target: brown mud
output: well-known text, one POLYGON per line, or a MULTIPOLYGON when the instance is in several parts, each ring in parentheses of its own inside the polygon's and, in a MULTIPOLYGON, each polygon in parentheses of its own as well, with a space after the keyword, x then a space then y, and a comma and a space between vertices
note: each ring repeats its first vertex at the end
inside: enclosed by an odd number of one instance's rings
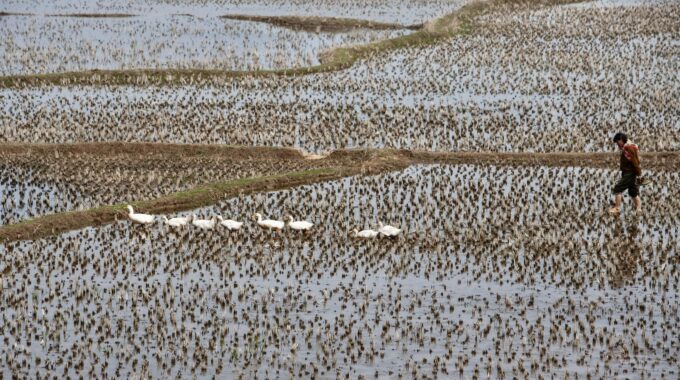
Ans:
POLYGON ((226 19, 266 23, 277 26, 296 30, 300 30, 310 32, 324 32, 333 33, 346 32, 358 29, 387 30, 397 30, 404 29, 417 30, 422 28, 423 24, 405 25, 394 23, 388 23, 357 19, 332 17, 306 16, 267 16, 231 14, 219 17, 226 19))

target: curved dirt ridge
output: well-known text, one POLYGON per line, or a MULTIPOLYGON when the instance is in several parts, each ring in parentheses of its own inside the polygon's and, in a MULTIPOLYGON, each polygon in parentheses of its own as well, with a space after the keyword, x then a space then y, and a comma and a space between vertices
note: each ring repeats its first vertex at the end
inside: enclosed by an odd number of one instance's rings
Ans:
POLYGON ((265 16, 238 14, 226 14, 218 17, 225 19, 266 23, 277 26, 297 30, 301 30, 311 32, 330 32, 332 33, 345 32, 357 29, 388 30, 397 30, 404 29, 417 30, 422 28, 423 24, 405 25, 394 23, 379 22, 359 19, 334 17, 308 16, 265 16))
MULTIPOLYGON (((87 18, 116 18, 135 17, 140 16, 136 14, 118 13, 55 13, 53 14, 46 14, 43 16, 50 17, 64 17, 87 18)), ((36 16, 41 15, 35 13, 13 12, 8 12, 0 11, 0 17, 7 16, 36 16)))
POLYGON ((49 14, 45 16, 52 17, 63 17, 86 18, 124 18, 135 17, 140 16, 136 14, 116 13, 106 14, 108 13, 76 13, 70 14, 49 14))

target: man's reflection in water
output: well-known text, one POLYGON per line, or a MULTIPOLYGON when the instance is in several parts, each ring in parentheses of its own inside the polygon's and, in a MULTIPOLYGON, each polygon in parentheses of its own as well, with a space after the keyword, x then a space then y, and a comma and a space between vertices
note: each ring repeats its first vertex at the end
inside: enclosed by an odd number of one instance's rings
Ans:
POLYGON ((622 220, 616 226, 614 232, 612 241, 609 252, 611 252, 610 261, 612 265, 608 267, 608 272, 610 283, 613 287, 625 286, 626 282, 634 277, 637 271, 639 262, 642 256, 642 245, 639 237, 640 229, 637 220, 622 220))

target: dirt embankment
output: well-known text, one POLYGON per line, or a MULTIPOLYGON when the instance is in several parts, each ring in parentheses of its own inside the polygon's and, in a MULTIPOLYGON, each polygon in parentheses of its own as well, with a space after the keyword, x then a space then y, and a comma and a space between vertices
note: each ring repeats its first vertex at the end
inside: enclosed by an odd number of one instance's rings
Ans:
MULTIPOLYGON (((496 153, 431 152, 387 149, 357 149, 353 150, 337 150, 316 160, 320 165, 308 170, 250 178, 244 178, 198 186, 189 190, 169 194, 156 199, 131 203, 141 212, 160 214, 188 210, 213 204, 222 199, 240 194, 278 190, 312 183, 338 179, 346 176, 375 174, 402 169, 414 164, 468 164, 512 166, 573 166, 617 169, 618 157, 616 153, 496 153)), ((0 144, 0 155, 64 154, 64 160, 70 155, 97 155, 101 156, 127 154, 168 154, 180 161, 185 157, 207 154, 228 155, 233 158, 246 161, 265 156, 272 160, 308 160, 307 156, 295 149, 255 147, 229 147, 209 145, 138 144, 131 143, 95 143, 89 144, 45 145, 19 144, 0 144)), ((118 204, 82 211, 53 214, 14 224, 0 227, 0 241, 5 242, 40 238, 90 226, 105 224, 126 217, 125 204, 118 204)), ((644 170, 680 171, 680 152, 644 152, 642 156, 644 170)))
POLYGON ((74 13, 72 14, 49 14, 46 16, 55 17, 65 17, 86 18, 121 18, 134 17, 139 16, 135 14, 115 13, 74 13))
POLYGON ((104 143, 82 143, 60 144, 35 144, 13 143, 0 143, 0 154, 93 154, 101 156, 122 155, 137 155, 162 154, 181 156, 214 155, 225 156, 236 159, 244 159, 266 157, 270 159, 304 159, 303 154, 299 150, 292 148, 256 147, 233 146, 202 144, 172 144, 150 143, 108 142, 104 143))
MULTIPOLYGON (((48 14, 45 16, 52 17, 64 17, 87 18, 119 18, 134 17, 139 16, 135 14, 115 13, 61 13, 59 14, 48 14)), ((0 17, 5 16, 35 16, 35 13, 11 12, 6 12, 2 11, 4 12, 0 12, 0 17)))
POLYGON ((333 33, 346 32, 358 29, 387 30, 396 30, 405 29, 416 30, 421 28, 423 24, 405 25, 394 23, 388 23, 357 19, 330 17, 308 16, 266 16, 250 15, 232 14, 220 16, 221 18, 245 21, 260 22, 296 30, 301 30, 311 32, 328 32, 333 33))
POLYGON ((2 11, 1 13, 0 11, 0 17, 9 16, 30 16, 34 15, 33 13, 29 13, 13 12, 6 12, 2 11))

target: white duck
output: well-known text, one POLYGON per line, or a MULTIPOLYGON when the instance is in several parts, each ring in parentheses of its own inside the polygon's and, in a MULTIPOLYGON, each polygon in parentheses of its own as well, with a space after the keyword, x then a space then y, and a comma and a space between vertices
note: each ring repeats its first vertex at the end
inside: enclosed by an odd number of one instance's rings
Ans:
POLYGON ((132 206, 128 205, 127 207, 128 211, 128 215, 130 220, 136 223, 146 225, 153 223, 154 219, 154 215, 147 214, 135 213, 132 206))
POLYGON ((192 216, 184 217, 176 217, 168 219, 166 216, 163 216, 163 220, 165 224, 171 227, 181 227, 185 226, 192 220, 192 216))
POLYGON ((286 215, 283 220, 287 222, 287 226, 295 230, 300 231, 309 231, 314 225, 313 223, 306 221, 294 221, 293 217, 289 215, 286 215))
POLYGON ((352 232, 353 232, 353 237, 366 239, 370 239, 374 238, 378 236, 379 232, 371 229, 367 229, 360 231, 359 230, 355 228, 352 232))
POLYGON ((284 228, 285 224, 283 221, 273 220, 268 219, 264 220, 262 219, 262 215, 258 213, 257 213, 253 216, 259 226, 264 228, 277 230, 281 230, 284 228))
POLYGON ((238 230, 242 227, 243 223, 244 222, 238 222, 234 220, 228 219, 226 220, 221 217, 223 216, 217 216, 218 220, 219 220, 221 225, 225 227, 229 230, 238 230))
POLYGON ((378 232, 384 236, 389 237, 394 237, 400 234, 401 233, 401 229, 388 225, 383 225, 380 221, 378 225, 379 227, 378 232))
POLYGON ((217 218, 215 217, 214 217, 210 219, 196 219, 195 215, 192 215, 192 225, 201 229, 208 230, 214 229, 215 226, 217 222, 217 218))

